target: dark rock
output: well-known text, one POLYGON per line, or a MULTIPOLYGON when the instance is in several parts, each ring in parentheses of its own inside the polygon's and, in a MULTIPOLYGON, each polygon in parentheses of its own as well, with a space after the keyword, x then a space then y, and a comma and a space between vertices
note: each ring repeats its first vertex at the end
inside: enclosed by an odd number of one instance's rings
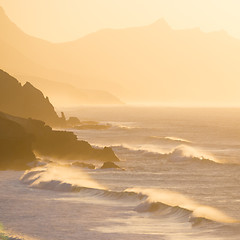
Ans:
POLYGON ((80 124, 80 120, 76 117, 69 117, 69 119, 67 121, 67 126, 74 127, 80 124))
POLYGON ((27 164, 36 160, 35 156, 32 150, 32 140, 33 140, 32 136, 25 131, 24 128, 15 122, 0 116, 0 170, 4 170, 8 169, 23 170, 29 167, 27 164))
MULTIPOLYGON (((4 126, 0 129, 2 139, 4 135, 9 135, 8 138, 11 138, 11 133, 14 141, 19 138, 15 135, 21 132, 20 136, 27 136, 26 139, 28 141, 22 141, 22 143, 28 143, 29 150, 33 150, 38 156, 49 158, 54 158, 60 160, 87 160, 114 161, 119 161, 111 148, 106 147, 102 149, 97 149, 92 147, 88 142, 84 141, 79 141, 74 133, 65 131, 57 131, 53 130, 43 122, 39 120, 27 119, 16 117, 6 114, 0 112, 0 117, 10 123, 18 126, 19 130, 13 127, 16 131, 4 130, 5 129, 11 129, 4 126)), ((26 162, 30 162, 34 160, 34 154, 30 159, 26 157, 26 162)), ((2 141, 2 146, 7 146, 6 138, 2 141)), ((11 148, 7 148, 10 155, 11 148)))
POLYGON ((58 117, 57 113, 55 111, 53 105, 49 101, 49 99, 44 97, 43 93, 28 82, 27 82, 22 86, 15 78, 11 76, 7 73, 1 70, 0 71, 0 111, 5 112, 12 115, 21 117, 26 118, 31 118, 38 119, 44 121, 48 124, 55 126, 64 126, 65 120, 58 117))
POLYGON ((66 118, 64 112, 61 112, 61 119, 65 122, 66 122, 66 118))
POLYGON ((119 162, 120 161, 112 149, 113 148, 107 147, 102 148, 104 149, 95 149, 95 150, 97 154, 99 159, 103 161, 115 162, 119 162))
POLYGON ((102 169, 107 169, 109 168, 122 169, 114 163, 112 162, 104 162, 104 163, 101 168, 102 169))

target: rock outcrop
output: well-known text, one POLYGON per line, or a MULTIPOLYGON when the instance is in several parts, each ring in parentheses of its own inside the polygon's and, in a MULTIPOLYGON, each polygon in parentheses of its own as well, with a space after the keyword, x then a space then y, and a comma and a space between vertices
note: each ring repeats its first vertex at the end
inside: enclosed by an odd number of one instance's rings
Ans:
POLYGON ((109 162, 104 162, 104 163, 101 168, 102 169, 107 169, 112 168, 117 169, 121 169, 119 166, 112 162, 111 162, 107 161, 109 162))
POLYGON ((9 169, 22 170, 28 168, 27 164, 35 160, 36 160, 35 156, 32 150, 32 143, 33 139, 31 135, 27 133, 24 128, 17 123, 6 118, 2 115, 0 115, 0 169, 3 170, 9 169))
POLYGON ((48 98, 49 97, 44 97, 43 93, 28 82, 22 86, 18 81, 18 80, 11 76, 7 73, 0 69, 0 111, 5 112, 12 115, 21 117, 26 118, 32 118, 41 120, 53 126, 64 126, 66 123, 65 119, 59 118, 48 98))
POLYGON ((42 121, 38 120, 28 119, 13 116, 0 112, 0 144, 1 142, 0 151, 0 167, 14 169, 22 169, 26 168, 26 164, 36 159, 33 152, 40 157, 53 158, 59 160, 90 160, 109 161, 111 162, 119 160, 111 148, 107 147, 97 149, 92 147, 88 142, 77 140, 77 136, 72 132, 64 131, 56 131, 42 121))
POLYGON ((67 125, 71 127, 74 127, 80 124, 80 120, 76 117, 70 117, 67 121, 67 125))

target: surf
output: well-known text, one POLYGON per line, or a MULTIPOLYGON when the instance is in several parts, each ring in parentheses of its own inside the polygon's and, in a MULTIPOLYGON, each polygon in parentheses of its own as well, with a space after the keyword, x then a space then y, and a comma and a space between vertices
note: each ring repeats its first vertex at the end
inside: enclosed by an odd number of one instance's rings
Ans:
POLYGON ((130 188, 125 190, 125 192, 135 192, 135 193, 144 195, 148 198, 134 209, 138 212, 146 212, 153 213, 160 212, 160 217, 163 215, 173 215, 181 219, 186 219, 194 225, 196 225, 201 221, 198 220, 202 219, 209 220, 213 222, 226 223, 231 223, 240 224, 240 220, 236 219, 213 207, 205 205, 203 205, 180 193, 164 189, 154 189, 134 188, 130 188))
POLYGON ((25 172, 20 179, 21 182, 28 185, 29 187, 47 190, 66 192, 78 192, 93 198, 102 198, 114 201, 127 201, 131 204, 135 202, 134 211, 141 213, 159 214, 159 217, 169 217, 177 219, 184 222, 189 222, 194 226, 195 226, 207 220, 213 222, 229 224, 240 224, 239 220, 227 215, 222 211, 216 208, 207 205, 201 204, 194 200, 180 193, 165 189, 143 188, 127 188, 122 191, 114 191, 92 179, 89 175, 79 168, 58 166, 53 164, 49 164, 45 166, 34 168, 25 172))

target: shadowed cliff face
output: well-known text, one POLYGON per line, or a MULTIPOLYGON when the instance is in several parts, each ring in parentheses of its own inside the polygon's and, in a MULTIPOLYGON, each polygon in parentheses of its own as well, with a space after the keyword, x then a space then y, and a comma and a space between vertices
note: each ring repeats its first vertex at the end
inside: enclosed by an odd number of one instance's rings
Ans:
POLYGON ((78 141, 76 136, 73 132, 59 131, 55 131, 43 122, 39 120, 27 119, 16 117, 0 112, 0 169, 27 169, 27 164, 36 159, 35 158, 34 152, 41 157, 46 157, 54 158, 58 160, 88 160, 111 161, 119 161, 119 160, 114 153, 111 148, 106 147, 102 149, 95 149, 87 141, 78 141))
POLYGON ((38 119, 42 120, 51 125, 59 125, 64 124, 64 121, 58 117, 52 105, 49 101, 49 99, 44 97, 43 93, 27 82, 23 87, 17 80, 5 72, 0 69, 0 110, 9 114, 15 115, 21 117, 38 119))
POLYGON ((27 134, 23 127, 16 123, 12 121, 7 119, 3 116, 0 116, 0 170, 11 169, 22 170, 27 168, 27 163, 35 160, 35 156, 32 151, 32 140, 33 140, 31 135, 27 134))
POLYGON ((33 142, 33 146, 34 152, 41 156, 48 157, 52 157, 61 160, 61 159, 68 160, 85 160, 92 159, 104 161, 119 161, 115 155, 111 148, 106 147, 102 149, 96 149, 91 146, 88 142, 84 141, 78 141, 77 137, 74 133, 65 131, 59 131, 53 130, 43 122, 36 120, 29 119, 27 120, 20 120, 21 125, 25 128, 26 132, 34 136, 33 142))
POLYGON ((111 148, 95 149, 87 142, 83 141, 78 141, 76 136, 73 132, 59 131, 55 131, 41 120, 44 120, 52 125, 61 125, 74 123, 80 120, 71 117, 67 122, 62 112, 62 118, 58 117, 47 97, 46 99, 40 90, 38 90, 29 83, 27 83, 23 86, 14 78, 9 75, 0 69, 0 111, 4 111, 8 113, 4 113, 0 112, 0 169, 27 169, 27 164, 35 160, 34 152, 39 156, 54 158, 58 160, 86 160, 91 159, 103 161, 119 161, 115 155, 111 148), (33 120, 32 118, 41 119, 39 120, 33 120), (17 115, 18 117, 13 116, 8 114, 17 115))

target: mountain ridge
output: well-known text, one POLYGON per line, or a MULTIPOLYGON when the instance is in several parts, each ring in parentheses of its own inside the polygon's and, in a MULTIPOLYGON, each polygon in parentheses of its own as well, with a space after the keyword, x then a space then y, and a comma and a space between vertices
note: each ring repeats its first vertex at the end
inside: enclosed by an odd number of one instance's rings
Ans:
POLYGON ((36 54, 31 61, 59 70, 63 68, 67 75, 52 72, 50 78, 47 72, 41 77, 53 80, 57 79, 71 84, 77 87, 85 86, 85 88, 105 90, 118 96, 125 102, 157 102, 164 103, 219 104, 230 104, 240 101, 240 97, 236 89, 240 87, 238 80, 240 76, 238 65, 240 58, 240 40, 231 37, 224 31, 205 33, 199 29, 191 29, 177 30, 173 29, 163 20, 158 20, 153 24, 141 27, 120 29, 106 29, 88 35, 72 42, 52 44, 53 49, 42 51, 36 54), (47 52, 50 56, 47 60, 43 61, 46 57, 47 52), (67 74, 78 76, 68 78, 67 74))
MULTIPOLYGON (((65 83, 69 83, 69 79, 76 79, 72 82, 81 82, 80 86, 77 87, 84 91, 84 88, 92 89, 88 85, 88 78, 81 80, 82 78, 73 73, 64 72, 64 68, 58 68, 59 62, 63 60, 62 65, 65 65, 64 61, 68 63, 67 58, 63 52, 59 52, 55 44, 35 37, 33 37, 19 29, 16 24, 11 21, 2 9, 0 12, 0 22, 2 26, 2 34, 0 34, 0 52, 3 57, 0 60, 0 67, 15 75, 30 75, 65 83), (55 60, 52 59, 48 56, 54 56, 55 60)), ((101 83, 98 86, 93 88, 93 90, 99 90, 99 92, 95 91, 95 95, 96 100, 93 104, 106 104, 107 100, 108 104, 123 104, 117 97, 113 96, 110 93, 105 96, 106 102, 101 100, 102 95, 101 90, 105 90, 101 88, 101 83)), ((106 82, 105 85, 109 85, 112 83, 106 82)), ((45 92, 47 89, 41 89, 45 92)), ((53 94, 51 98, 55 97, 53 94)), ((86 100, 82 103, 85 104, 86 100)))

